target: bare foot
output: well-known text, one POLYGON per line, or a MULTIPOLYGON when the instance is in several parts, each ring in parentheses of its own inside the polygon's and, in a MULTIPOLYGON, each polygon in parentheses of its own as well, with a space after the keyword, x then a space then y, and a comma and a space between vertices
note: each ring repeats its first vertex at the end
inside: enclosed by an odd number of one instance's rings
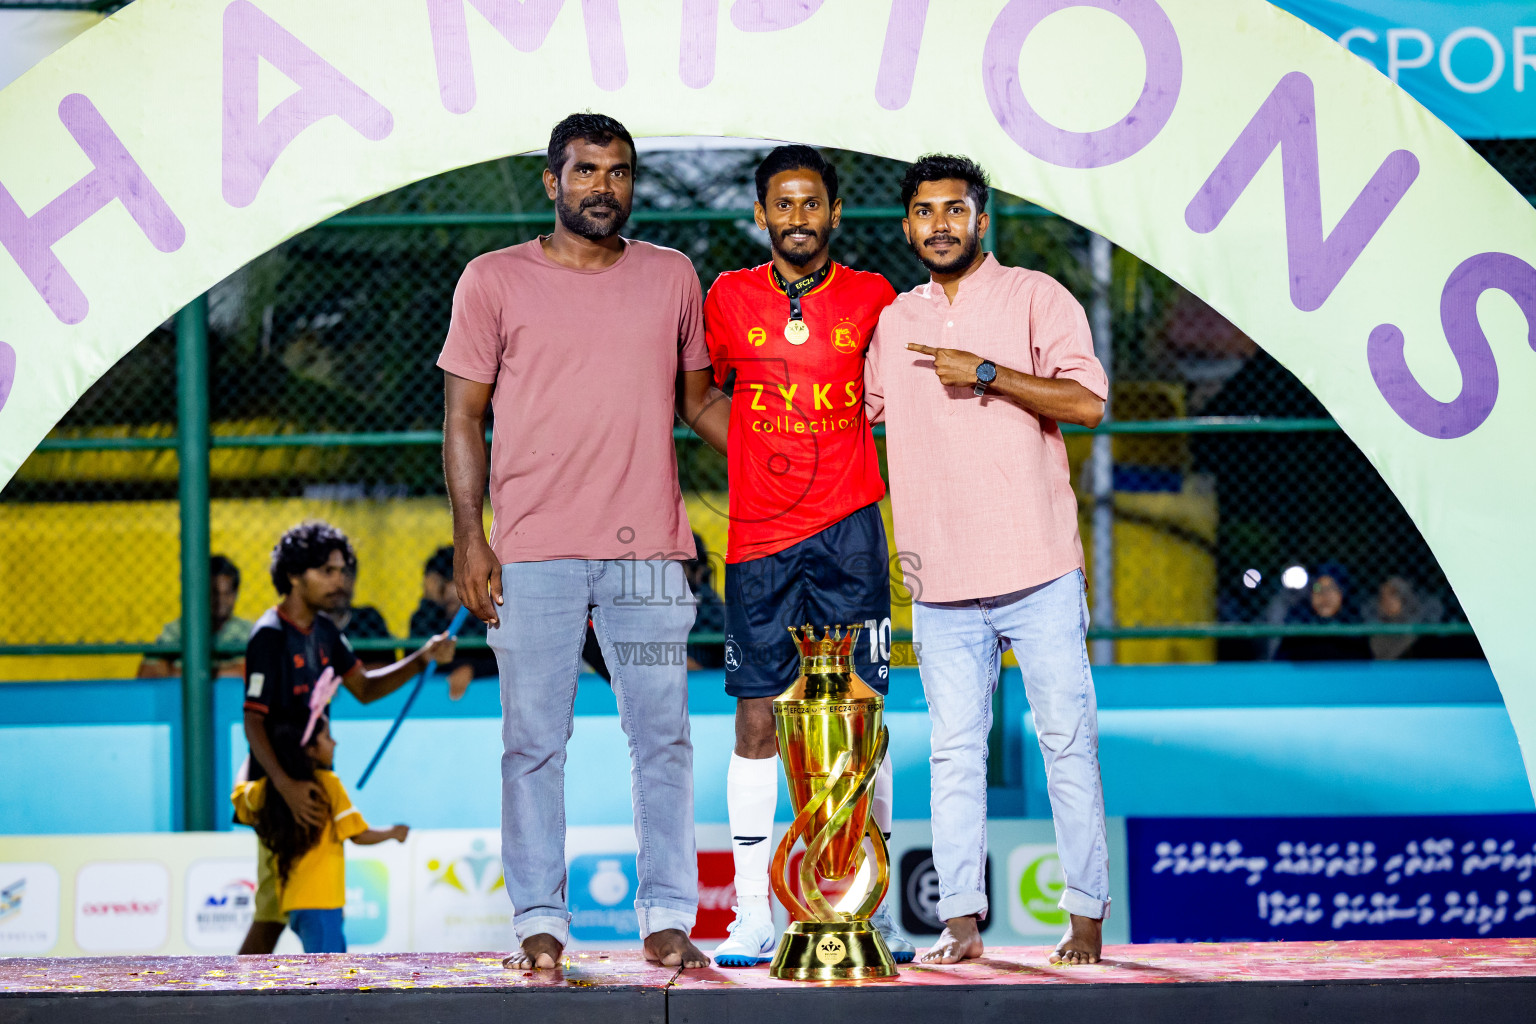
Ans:
POLYGON ((1099 963, 1102 946, 1102 920, 1071 914, 1069 928, 1051 955, 1052 964, 1070 965, 1099 963))
POLYGON ((473 667, 468 665, 461 665, 448 674, 448 688, 450 699, 456 701, 462 698, 473 680, 473 667))
POLYGON ((709 965, 709 958, 698 949, 681 929, 667 929, 651 933, 644 939, 644 954, 646 959, 666 967, 701 968, 709 965))
POLYGON ((939 964, 955 964, 965 959, 978 958, 983 955, 984 949, 976 916, 965 916, 947 920, 945 928, 934 945, 920 957, 921 962, 939 964))
POLYGON ((563 950, 561 943, 554 937, 546 933, 536 933, 523 940, 519 951, 503 959, 503 967, 510 969, 553 969, 559 965, 563 950))

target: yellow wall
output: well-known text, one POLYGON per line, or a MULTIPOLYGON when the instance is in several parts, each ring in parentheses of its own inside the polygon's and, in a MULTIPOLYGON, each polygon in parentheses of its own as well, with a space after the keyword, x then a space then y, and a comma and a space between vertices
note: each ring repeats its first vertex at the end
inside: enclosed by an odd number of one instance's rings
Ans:
MULTIPOLYGON (((179 519, 175 502, 0 503, 0 643, 151 642, 165 623, 179 616, 179 519)), ((356 603, 378 606, 395 635, 403 635, 420 595, 421 566, 435 548, 452 540, 449 513, 442 498, 330 502, 294 499, 216 499, 211 507, 212 551, 230 556, 244 576, 236 614, 253 620, 277 599, 266 572, 271 549, 280 533, 305 518, 321 518, 338 526, 351 537, 361 563, 356 603)), ((1116 604, 1122 624, 1212 621, 1214 615, 1214 558, 1190 536, 1214 541, 1216 514, 1214 495, 1188 487, 1184 494, 1118 494, 1116 604)), ((138 656, 0 657, 0 680, 122 678, 137 671, 138 656)), ((690 495, 689 516, 716 564, 715 589, 722 589, 726 528, 724 494, 690 495)), ((1118 650, 1122 662, 1211 660, 1214 643, 1201 640, 1122 641, 1118 650)), ((892 587, 894 631, 910 632, 911 618, 906 589, 897 582, 892 587)), ((881 502, 888 538, 892 536, 889 500, 881 502)), ((1092 548, 1085 522, 1085 547, 1092 548)))
MULTIPOLYGON (((178 509, 175 502, 0 503, 0 643, 149 642, 180 613, 178 509)), ((284 530, 306 518, 325 519, 348 533, 361 565, 355 603, 378 606, 395 636, 404 634, 419 599, 422 563, 438 546, 451 542, 451 521, 444 499, 328 502, 298 499, 216 499, 211 506, 212 551, 230 556, 244 576, 236 614, 253 620, 277 600, 266 571, 272 546, 284 530)), ((0 657, 0 680, 123 678, 137 671, 139 656, 0 657)), ((716 564, 715 587, 722 589, 726 527, 724 494, 690 495, 689 515, 716 564)), ((893 628, 910 630, 910 608, 897 604, 893 628)), ((882 506, 890 536, 889 502, 882 506)), ((896 586, 892 593, 897 602, 907 592, 896 586)))

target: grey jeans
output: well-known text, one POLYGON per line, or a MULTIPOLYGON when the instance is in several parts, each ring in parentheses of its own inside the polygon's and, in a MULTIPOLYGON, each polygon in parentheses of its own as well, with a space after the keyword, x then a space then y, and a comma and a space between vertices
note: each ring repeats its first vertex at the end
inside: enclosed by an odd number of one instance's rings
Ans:
POLYGON ((566 746, 574 726, 574 702, 589 614, 607 663, 631 757, 632 802, 638 847, 636 908, 641 935, 672 928, 691 931, 698 902, 693 803, 693 752, 689 731, 686 659, 667 655, 683 650, 697 611, 678 561, 564 559, 502 566, 503 604, 499 610, 500 625, 487 633, 499 667, 503 716, 502 799, 502 860, 518 940, 542 932, 568 943, 565 789, 566 746))
POLYGON ((920 672, 932 720, 932 810, 933 856, 940 882, 939 918, 946 919, 988 912, 983 873, 986 856, 986 740, 992 723, 992 697, 1002 653, 1011 645, 1018 658, 1043 757, 1065 887, 1059 906, 1072 914, 1101 920, 1108 915, 1110 903, 1105 813, 1099 765, 1096 699, 1085 646, 1088 618, 1081 570, 1045 584, 1004 596, 941 604, 913 602, 914 641, 920 645, 920 672))

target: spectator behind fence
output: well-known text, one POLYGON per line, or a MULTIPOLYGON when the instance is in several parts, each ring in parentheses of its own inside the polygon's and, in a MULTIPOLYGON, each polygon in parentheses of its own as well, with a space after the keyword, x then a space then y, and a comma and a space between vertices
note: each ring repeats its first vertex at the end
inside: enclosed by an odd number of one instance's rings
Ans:
MULTIPOLYGON (((240 588, 240 571, 230 559, 216 553, 210 560, 210 598, 214 652, 220 648, 237 649, 242 653, 221 656, 216 652, 213 659, 214 675, 243 675, 244 651, 254 624, 233 615, 240 588)), ((148 654, 142 661, 137 674, 138 678, 159 678, 180 674, 180 658, 148 654)), ((156 643, 181 645, 183 636, 182 621, 179 617, 164 627, 156 639, 156 643)))
MULTIPOLYGON (((1443 604, 1438 598, 1420 595, 1411 582, 1402 576, 1392 576, 1382 582, 1376 596, 1366 603, 1362 617, 1366 623, 1399 624, 1404 625, 1440 622, 1443 616, 1443 604)), ((1373 657, 1379 660, 1393 660, 1423 657, 1429 645, 1422 642, 1431 638, 1413 634, 1373 634, 1368 638, 1373 657)))
MULTIPOLYGON (((461 605, 453 580, 454 547, 449 545, 438 548, 428 559, 423 568, 422 598, 411 618, 409 632, 412 637, 434 636, 445 631, 461 605)), ((487 648, 453 660, 441 670, 448 678, 450 699, 457 700, 463 696, 473 678, 499 675, 494 656, 487 648)), ((459 639, 486 637, 486 625, 471 614, 466 619, 459 633, 459 639)))
MULTIPOLYGON (((713 564, 709 558, 709 553, 701 536, 695 531, 693 535, 698 552, 698 558, 684 563, 684 571, 697 603, 697 615, 693 629, 695 632, 719 634, 724 632, 724 604, 713 584, 713 564)), ((723 644, 717 641, 705 644, 689 643, 688 648, 688 668, 693 669, 718 669, 724 667, 723 644)))
MULTIPOLYGON (((365 640, 392 638, 382 613, 373 606, 355 606, 353 602, 357 578, 357 564, 351 563, 344 574, 344 583, 334 605, 326 613, 350 642, 365 640)), ((399 659, 400 651, 393 649, 358 651, 359 658, 368 669, 385 667, 399 659)))
MULTIPOLYGON (((1326 563, 1318 567, 1312 578, 1309 599, 1294 606, 1285 618, 1288 625, 1343 625, 1359 623, 1360 619, 1351 601, 1349 574, 1337 563, 1326 563)), ((1371 651, 1367 638, 1361 635, 1345 636, 1326 635, 1322 636, 1286 636, 1281 640, 1276 657, 1280 660, 1303 661, 1337 661, 1370 659, 1371 651)))

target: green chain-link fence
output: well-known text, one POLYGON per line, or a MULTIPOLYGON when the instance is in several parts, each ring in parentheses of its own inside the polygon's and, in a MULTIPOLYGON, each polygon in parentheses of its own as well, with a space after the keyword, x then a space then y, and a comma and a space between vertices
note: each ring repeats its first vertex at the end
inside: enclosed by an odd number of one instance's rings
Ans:
MULTIPOLYGON (((1096 609, 1096 656, 1130 662, 1272 657, 1284 635, 1319 632, 1407 634, 1376 645, 1375 653, 1462 654, 1476 651, 1460 607, 1422 538, 1374 469, 1296 379, 1210 308, 1150 266, 1117 249, 1094 271, 1094 242, 1082 228, 1008 196, 996 195, 991 243, 1003 262, 1046 270, 1071 288, 1113 340, 1111 420, 1093 436, 1074 430, 1068 436, 1096 609), (1348 581, 1344 611, 1323 626, 1296 623, 1309 591, 1295 565, 1314 577, 1325 562, 1348 581), (1410 588, 1398 624, 1381 626, 1380 586, 1398 577, 1410 588)), ((278 533, 306 516, 329 519, 352 535, 361 558, 356 603, 377 607, 394 637, 404 637, 422 598, 422 565, 450 535, 440 461, 441 374, 435 367, 458 275, 469 258, 547 232, 554 215, 539 180, 542 158, 522 155, 443 174, 376 199, 273 249, 212 289, 208 301, 212 551, 228 556, 244 574, 235 614, 250 620, 273 601, 265 563, 278 533)), ((0 495, 3 594, 0 598, 0 679, 132 675, 144 652, 173 653, 175 644, 154 645, 180 605, 175 321, 156 330, 94 385, 0 495)), ((629 234, 686 252, 707 288, 719 272, 767 260, 767 242, 751 223, 751 172, 762 150, 704 149, 645 153, 629 234)), ((846 211, 833 251, 841 262, 883 273, 902 291, 925 277, 902 240, 896 203, 902 163, 838 152, 846 211)), ((696 525, 716 559, 723 546, 724 461, 679 429, 680 464, 696 525)), ((1519 189, 1536 194, 1536 141, 1475 144, 1519 189)))

